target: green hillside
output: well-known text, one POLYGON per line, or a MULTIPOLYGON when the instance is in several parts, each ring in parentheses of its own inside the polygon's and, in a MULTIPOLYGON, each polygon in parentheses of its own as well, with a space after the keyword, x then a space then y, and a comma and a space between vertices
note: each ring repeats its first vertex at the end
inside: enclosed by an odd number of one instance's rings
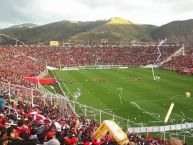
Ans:
POLYGON ((188 43, 193 44, 193 19, 189 20, 181 21, 174 21, 172 22, 157 28, 152 31, 152 36, 154 40, 156 40, 168 38, 171 42, 188 43))
POLYGON ((150 36, 150 34, 151 30, 155 28, 157 26, 147 25, 141 25, 135 24, 127 20, 119 18, 112 18, 102 25, 100 25, 94 28, 87 32, 85 32, 75 35, 70 38, 73 40, 81 40, 84 42, 90 41, 93 42, 93 41, 100 42, 100 40, 106 40, 110 42, 111 44, 117 42, 117 43, 124 42, 138 41, 147 42, 152 40, 150 36))
POLYGON ((88 31, 94 27, 101 24, 101 23, 105 23, 103 21, 91 22, 77 22, 63 21, 59 21, 61 22, 57 22, 33 28, 11 28, 3 29, 1 32, 1 33, 6 34, 12 37, 16 37, 16 38, 25 42, 26 43, 36 43, 36 45, 38 41, 40 42, 47 43, 51 40, 56 40, 61 41, 66 40, 70 37, 78 33, 85 32, 83 31, 88 31))
MULTIPOLYGON (((93 21, 83 22, 66 21, 66 20, 39 26, 32 24, 23 24, 0 30, 0 33, 6 34, 12 37, 14 37, 26 43, 31 43, 36 44, 39 42, 46 44, 48 44, 50 40, 57 40, 61 42, 65 41, 70 41, 74 43, 90 43, 99 44, 102 40, 111 44, 115 44, 135 42, 147 42, 158 41, 162 39, 168 38, 168 43, 183 43, 187 45, 189 44, 193 44, 193 19, 189 20, 181 21, 174 21, 159 27, 152 25, 136 24, 128 20, 121 18, 115 17, 110 19, 106 20, 93 21)), ((2 39, 0 43, 9 43, 7 42, 14 43, 12 40, 6 39, 2 39)))
POLYGON ((87 43, 88 39, 90 39, 90 41, 97 41, 97 42, 103 39, 107 39, 112 42, 113 41, 124 41, 126 42, 134 40, 145 41, 152 40, 149 36, 150 30, 156 26, 147 26, 147 24, 144 28, 143 25, 133 24, 133 23, 121 18, 113 18, 108 20, 107 20, 84 22, 62 21, 48 24, 37 27, 28 28, 26 27, 13 27, 4 29, 0 31, 0 33, 6 34, 12 37, 16 37, 16 38, 25 42, 26 43, 35 43, 40 42, 47 43, 47 45, 50 40, 57 40, 62 42, 64 40, 66 41, 70 39, 70 40, 75 41, 82 41, 87 43))

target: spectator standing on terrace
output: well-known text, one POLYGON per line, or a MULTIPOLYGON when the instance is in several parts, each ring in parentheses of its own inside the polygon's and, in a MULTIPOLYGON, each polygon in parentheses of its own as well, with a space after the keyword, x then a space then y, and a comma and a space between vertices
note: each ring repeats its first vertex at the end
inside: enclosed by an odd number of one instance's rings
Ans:
POLYGON ((3 98, 0 98, 0 114, 3 110, 4 106, 5 103, 3 98))
POLYGON ((0 145, 7 145, 7 129, 4 127, 0 127, 0 145))

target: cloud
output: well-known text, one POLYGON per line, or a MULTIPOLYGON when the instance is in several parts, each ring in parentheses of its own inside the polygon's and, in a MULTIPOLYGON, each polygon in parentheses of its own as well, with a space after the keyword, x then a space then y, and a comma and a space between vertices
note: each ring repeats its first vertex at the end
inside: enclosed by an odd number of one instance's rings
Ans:
POLYGON ((36 6, 36 0, 30 0, 26 1, 20 0, 1 0, 0 11, 1 12, 0 19, 3 22, 8 22, 6 23, 12 22, 16 22, 32 20, 36 17, 34 16, 38 14, 36 13, 32 13, 37 10, 36 9, 35 4, 36 6), (35 15, 32 15, 33 14, 35 15))
POLYGON ((48 23, 65 19, 70 20, 78 20, 83 21, 103 19, 111 18, 116 16, 126 18, 132 21, 140 23, 146 23, 160 25, 174 20, 183 19, 188 19, 192 18, 193 14, 193 1, 191 0, 145 0, 67 0, 7 0, 1 0, 0 11, 0 27, 4 27, 6 25, 10 25, 29 22, 40 23, 48 23))
POLYGON ((76 1, 90 8, 98 8, 105 7, 116 6, 121 5, 121 2, 122 4, 124 0, 122 0, 122 2, 115 0, 78 0, 76 1))

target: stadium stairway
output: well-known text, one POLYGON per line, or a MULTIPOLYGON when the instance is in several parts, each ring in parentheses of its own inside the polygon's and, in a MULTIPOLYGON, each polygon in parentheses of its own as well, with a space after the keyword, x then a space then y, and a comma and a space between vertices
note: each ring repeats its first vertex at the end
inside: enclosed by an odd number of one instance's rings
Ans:
POLYGON ((184 56, 185 54, 185 49, 184 44, 182 47, 178 49, 175 53, 166 58, 165 60, 160 63, 160 65, 164 65, 163 64, 168 62, 169 61, 174 57, 182 55, 184 56))

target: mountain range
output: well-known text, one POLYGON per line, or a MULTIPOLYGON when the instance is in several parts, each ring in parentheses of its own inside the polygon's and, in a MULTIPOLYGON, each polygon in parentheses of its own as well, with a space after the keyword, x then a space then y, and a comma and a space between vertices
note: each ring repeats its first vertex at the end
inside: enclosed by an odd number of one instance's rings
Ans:
MULTIPOLYGON (((2 29, 0 30, 0 34, 5 34, 11 37, 17 38, 18 40, 22 41, 27 44, 35 44, 40 43, 49 44, 49 41, 56 40, 60 42, 86 43, 100 43, 104 41, 113 44, 127 43, 134 42, 154 42, 163 39, 167 38, 169 43, 183 43, 191 45, 193 44, 193 19, 182 21, 174 21, 164 25, 157 27, 159 26, 141 24, 137 24, 125 19, 117 17, 106 20, 90 21, 85 22, 77 21, 68 21, 66 20, 52 23, 43 25, 39 25, 31 23, 24 24, 12 26, 8 28, 2 29)), ((15 41, 9 38, 1 37, 1 44, 8 43, 15 43, 15 41)))

